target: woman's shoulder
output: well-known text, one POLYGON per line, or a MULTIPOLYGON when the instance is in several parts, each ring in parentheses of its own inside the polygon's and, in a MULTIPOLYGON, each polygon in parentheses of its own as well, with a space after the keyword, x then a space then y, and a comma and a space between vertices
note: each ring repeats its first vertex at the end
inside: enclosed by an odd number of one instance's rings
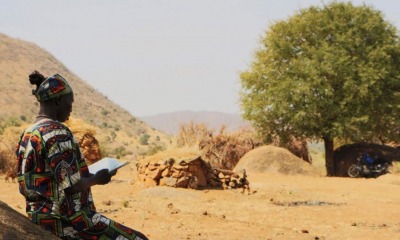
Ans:
POLYGON ((44 119, 46 120, 43 120, 36 122, 26 129, 25 132, 32 132, 30 133, 36 132, 41 133, 39 134, 43 135, 50 132, 59 131, 69 133, 71 132, 67 126, 60 122, 54 120, 48 119, 44 119))

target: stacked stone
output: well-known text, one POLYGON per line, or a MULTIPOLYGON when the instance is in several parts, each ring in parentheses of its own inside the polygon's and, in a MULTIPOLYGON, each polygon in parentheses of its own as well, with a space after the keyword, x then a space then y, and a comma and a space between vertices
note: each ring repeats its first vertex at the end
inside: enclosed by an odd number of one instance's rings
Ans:
POLYGON ((139 182, 143 184, 146 188, 156 186, 165 186, 187 188, 196 189, 200 187, 204 187, 228 189, 241 188, 242 186, 242 182, 240 176, 231 170, 213 169, 207 164, 204 169, 190 167, 188 163, 183 161, 178 164, 172 159, 163 162, 162 161, 155 163, 143 163, 145 164, 138 163, 137 166, 138 174, 137 174, 139 182), (198 173, 198 171, 203 171, 204 175, 198 173), (205 180, 198 176, 204 176, 205 180))
POLYGON ((78 140, 82 153, 89 164, 96 162, 102 158, 100 149, 99 144, 97 140, 93 135, 92 133, 88 132, 87 132, 78 140))
POLYGON ((155 163, 138 164, 138 177, 139 181, 144 183, 145 187, 160 186, 164 186, 177 187, 197 189, 198 187, 197 181, 197 177, 191 172, 189 170, 188 164, 183 163, 179 164, 171 164, 171 160, 168 161, 155 163))
POLYGON ((228 170, 223 170, 219 169, 218 171, 217 169, 219 181, 221 182, 221 187, 224 189, 229 189, 242 188, 242 184, 240 180, 240 176, 236 173, 232 171, 228 170))

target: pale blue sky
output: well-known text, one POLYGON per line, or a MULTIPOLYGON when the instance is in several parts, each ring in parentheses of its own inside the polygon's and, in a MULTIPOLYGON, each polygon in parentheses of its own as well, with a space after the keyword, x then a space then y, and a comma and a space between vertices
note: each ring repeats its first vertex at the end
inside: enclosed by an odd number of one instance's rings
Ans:
MULTIPOLYGON (((105 95, 137 117, 182 110, 205 111, 218 111, 232 113, 240 113, 238 93, 240 89, 239 72, 246 70, 252 59, 261 37, 270 24, 276 21, 285 19, 301 8, 322 4, 321 0, 200 0, 67 0, 0 0, 0 32, 10 36, 33 42, 48 51, 61 61, 72 71, 105 95)), ((400 29, 400 1, 390 0, 380 0, 358 1, 353 0, 354 5, 365 3, 384 13, 385 19, 400 29)))

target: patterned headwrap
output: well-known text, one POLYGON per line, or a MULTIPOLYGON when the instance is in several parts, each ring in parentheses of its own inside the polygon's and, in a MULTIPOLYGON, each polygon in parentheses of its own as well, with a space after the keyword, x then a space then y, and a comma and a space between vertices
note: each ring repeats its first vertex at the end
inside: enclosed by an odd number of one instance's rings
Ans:
POLYGON ((73 92, 71 87, 66 80, 62 76, 57 73, 57 74, 47 78, 48 79, 44 80, 34 93, 34 94, 39 102, 47 101, 47 100, 55 98, 61 95, 65 95, 73 92))

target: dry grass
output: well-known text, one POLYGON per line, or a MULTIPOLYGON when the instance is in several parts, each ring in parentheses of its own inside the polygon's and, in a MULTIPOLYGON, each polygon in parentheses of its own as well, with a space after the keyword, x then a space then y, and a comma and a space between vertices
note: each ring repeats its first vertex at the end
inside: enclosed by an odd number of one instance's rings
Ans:
POLYGON ((23 130, 23 126, 19 127, 9 127, 5 129, 2 135, 0 135, 0 171, 5 172, 10 170, 16 172, 17 165, 15 152, 16 150, 19 137, 23 130))
POLYGON ((181 125, 179 132, 177 135, 177 143, 178 147, 198 147, 199 150, 203 159, 209 160, 211 164, 214 168, 229 169, 233 169, 241 157, 242 157, 249 151, 263 144, 260 140, 256 138, 254 132, 251 130, 243 129, 233 132, 227 132, 225 127, 221 127, 218 132, 208 128, 205 124, 189 122, 191 123, 181 125))
POLYGON ((194 147, 182 147, 170 148, 164 151, 155 154, 151 156, 148 156, 139 161, 144 164, 147 163, 152 163, 163 162, 167 161, 172 158, 173 159, 179 161, 179 160, 192 159, 201 155, 201 153, 197 147, 193 146, 194 147))

